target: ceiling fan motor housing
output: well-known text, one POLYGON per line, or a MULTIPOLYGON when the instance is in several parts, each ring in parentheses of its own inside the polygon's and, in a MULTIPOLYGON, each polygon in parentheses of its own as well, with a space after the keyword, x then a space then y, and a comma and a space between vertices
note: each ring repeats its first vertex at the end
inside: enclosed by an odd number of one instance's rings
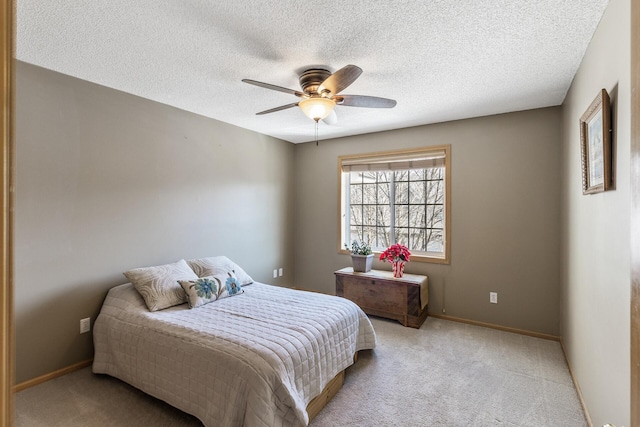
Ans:
POLYGON ((318 87, 330 76, 331 76, 331 72, 325 69, 320 69, 312 68, 314 69, 309 69, 303 72, 299 75, 299 82, 302 89, 305 94, 312 95, 317 94, 318 87))

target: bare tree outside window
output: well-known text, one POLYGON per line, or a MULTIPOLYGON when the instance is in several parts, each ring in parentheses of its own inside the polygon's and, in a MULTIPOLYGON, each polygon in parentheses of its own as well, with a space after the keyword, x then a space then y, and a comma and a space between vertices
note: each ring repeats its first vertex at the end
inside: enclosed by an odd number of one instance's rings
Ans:
POLYGON ((370 244, 375 249, 381 250, 395 243, 405 244, 411 251, 426 252, 444 252, 444 212, 445 190, 444 181, 445 175, 443 166, 417 169, 349 172, 349 241, 356 240, 370 244))
POLYGON ((395 243, 401 243, 412 251, 412 260, 448 264, 450 260, 451 210, 451 145, 441 145, 402 150, 346 155, 338 158, 341 185, 339 194, 340 212, 339 234, 342 253, 344 244, 356 241, 369 244, 375 252, 380 252, 395 243))

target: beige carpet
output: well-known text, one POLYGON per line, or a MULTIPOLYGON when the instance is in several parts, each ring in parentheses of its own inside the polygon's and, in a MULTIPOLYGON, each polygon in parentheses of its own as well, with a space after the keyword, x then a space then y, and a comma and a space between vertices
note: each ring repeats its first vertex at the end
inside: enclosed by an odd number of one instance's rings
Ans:
MULTIPOLYGON (((560 426, 566 427, 587 425, 559 343, 490 329, 430 318, 425 323, 420 330, 405 328, 396 322, 372 318, 378 337, 378 346, 374 351, 361 353, 358 363, 347 370, 344 387, 311 424, 315 427, 326 426, 560 426)), ((16 427, 65 426, 200 426, 199 421, 113 378, 93 375, 88 368, 20 392, 16 396, 16 427)))

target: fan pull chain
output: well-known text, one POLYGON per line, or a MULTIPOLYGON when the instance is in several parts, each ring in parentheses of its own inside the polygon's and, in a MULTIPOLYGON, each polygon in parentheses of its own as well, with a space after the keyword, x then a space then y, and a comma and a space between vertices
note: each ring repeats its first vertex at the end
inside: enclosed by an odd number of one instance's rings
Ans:
POLYGON ((315 132, 316 146, 318 146, 318 125, 319 119, 315 119, 315 132))

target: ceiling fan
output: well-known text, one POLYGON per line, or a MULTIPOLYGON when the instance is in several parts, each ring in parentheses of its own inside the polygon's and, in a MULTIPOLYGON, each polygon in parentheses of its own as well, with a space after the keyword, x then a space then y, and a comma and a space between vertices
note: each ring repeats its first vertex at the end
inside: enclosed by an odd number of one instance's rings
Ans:
POLYGON ((299 75, 299 81, 302 91, 290 89, 249 79, 242 79, 243 82, 265 88, 295 95, 302 99, 297 102, 284 105, 256 113, 258 116, 299 106, 306 116, 317 122, 321 120, 328 124, 334 124, 336 120, 334 109, 336 105, 355 107, 378 108, 391 108, 396 105, 396 101, 391 99, 378 97, 359 95, 343 95, 339 93, 353 83, 362 73, 362 69, 354 65, 347 65, 334 73, 322 68, 312 68, 302 71, 299 75))

